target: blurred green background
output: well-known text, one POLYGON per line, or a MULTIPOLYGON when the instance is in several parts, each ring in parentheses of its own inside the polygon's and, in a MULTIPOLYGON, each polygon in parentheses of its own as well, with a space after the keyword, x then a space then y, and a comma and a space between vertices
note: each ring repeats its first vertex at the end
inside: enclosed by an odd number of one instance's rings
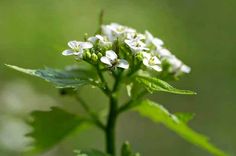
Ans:
MULTIPOLYGON (((99 0, 39 0, 0 0, 0 99, 0 156, 20 156, 29 140, 23 137, 24 133, 31 130, 23 121, 31 110, 47 109, 53 105, 59 105, 66 108, 80 111, 80 107, 72 100, 61 97, 53 86, 43 81, 6 68, 3 63, 12 64, 30 68, 41 68, 45 66, 61 68, 68 64, 74 63, 72 58, 62 56, 61 51, 65 49, 69 40, 82 39, 86 31, 91 35, 98 29, 98 16, 101 9, 105 9, 105 23, 116 22, 133 27, 142 32, 148 30, 165 41, 167 47, 188 65, 192 67, 192 72, 174 84, 179 88, 188 89, 198 92, 198 96, 187 96, 160 94, 151 97, 169 109, 173 112, 191 112, 196 113, 196 118, 189 124, 196 130, 209 136, 216 145, 232 155, 236 155, 236 120, 235 116, 236 106, 235 88, 236 84, 235 78, 236 74, 236 22, 235 18, 236 12, 236 0, 230 0, 148 0, 144 1, 140 0, 99 0)), ((136 114, 126 113, 119 120, 119 124, 117 128, 118 145, 125 140, 129 140, 133 146, 134 150, 139 152, 146 156, 208 156, 209 154, 188 143, 161 125, 154 125, 151 121, 143 119, 136 114)), ((103 135, 98 129, 92 129, 87 132, 83 132, 79 135, 72 135, 67 138, 59 145, 42 156, 57 156, 74 155, 73 150, 88 147, 103 149, 103 135)), ((107 106, 91 100, 91 104, 96 110, 107 106)), ((93 97, 92 93, 84 92, 84 98, 93 97)))

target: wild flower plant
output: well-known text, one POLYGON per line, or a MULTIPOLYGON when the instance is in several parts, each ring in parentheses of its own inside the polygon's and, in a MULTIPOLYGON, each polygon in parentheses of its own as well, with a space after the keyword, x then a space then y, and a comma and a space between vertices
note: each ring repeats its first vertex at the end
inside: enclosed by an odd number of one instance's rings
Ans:
MULTIPOLYGON (((145 99, 145 95, 160 92, 164 92, 176 94, 187 94, 191 95, 196 93, 191 91, 176 89, 166 82, 179 79, 183 75, 188 73, 192 70, 166 48, 164 43, 161 39, 154 37, 148 30, 143 34, 132 28, 115 23, 107 25, 101 25, 100 32, 90 37, 85 36, 84 41, 78 41, 74 40, 68 42, 68 48, 62 52, 62 56, 73 56, 79 65, 59 70, 49 68, 36 70, 26 69, 10 65, 7 65, 12 68, 28 74, 42 78, 49 82, 53 83, 63 94, 76 98, 87 113, 89 117, 82 117, 76 114, 69 113, 61 108, 53 107, 49 112, 37 111, 32 114, 34 120, 29 124, 33 127, 33 131, 27 135, 35 139, 35 149, 41 152, 46 150, 57 144, 63 138, 67 135, 74 129, 88 123, 96 126, 105 133, 105 139, 106 149, 103 153, 97 150, 76 150, 77 156, 116 156, 116 149, 115 128, 118 117, 123 113, 129 111, 135 111, 157 123, 162 123, 168 128, 176 133, 189 142, 215 155, 222 156, 226 154, 209 143, 207 138, 188 127, 187 123, 193 116, 189 113, 184 113, 172 114, 165 108, 161 105, 151 100, 145 99), (89 85, 100 89, 109 100, 107 115, 102 119, 98 112, 94 112, 79 95, 80 88, 85 85, 89 85), (129 98, 126 103, 120 103, 120 90, 125 87, 129 98), (112 84, 107 83, 109 78, 114 80, 112 84)), ((131 151, 129 143, 125 142, 121 149, 121 156, 136 156, 141 155, 131 151)))

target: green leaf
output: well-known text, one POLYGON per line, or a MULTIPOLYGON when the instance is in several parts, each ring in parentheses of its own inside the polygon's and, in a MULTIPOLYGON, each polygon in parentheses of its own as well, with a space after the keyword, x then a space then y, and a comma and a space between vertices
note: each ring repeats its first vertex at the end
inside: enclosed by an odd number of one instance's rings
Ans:
POLYGON ((208 138, 196 132, 190 128, 183 122, 174 115, 168 112, 168 110, 166 109, 161 105, 151 101, 147 100, 143 101, 141 104, 137 106, 134 110, 139 112, 142 115, 150 119, 154 122, 161 123, 165 125, 166 127, 170 129, 189 142, 215 155, 220 156, 226 156, 226 154, 220 150, 210 143, 209 144, 208 138))
POLYGON ((183 94, 192 95, 197 93, 187 90, 183 90, 177 89, 171 86, 171 85, 164 81, 157 78, 141 76, 137 76, 136 79, 136 81, 142 85, 151 93, 158 91, 165 92, 167 92, 177 94, 183 94))
POLYGON ((76 156, 111 156, 109 155, 97 150, 92 150, 84 151, 76 150, 73 152, 77 153, 76 156))
POLYGON ((187 123, 194 118, 195 114, 193 113, 186 113, 178 112, 173 114, 180 120, 185 123, 187 123))
POLYGON ((121 150, 121 156, 140 156, 140 154, 138 153, 133 153, 131 149, 131 147, 129 143, 129 141, 128 143, 127 141, 123 143, 121 150))
POLYGON ((32 137, 34 140, 34 151, 37 152, 43 151, 48 149, 60 142, 60 141, 74 130, 79 126, 81 129, 85 127, 85 121, 79 117, 73 114, 67 112, 61 109, 56 107, 52 107, 50 111, 34 111, 31 115, 33 120, 29 122, 29 125, 33 128, 32 132, 28 133, 27 136, 32 137))
POLYGON ((50 68, 40 69, 32 70, 34 69, 26 69, 19 67, 11 65, 6 65, 9 67, 18 71, 34 76, 41 78, 49 82, 53 83, 56 87, 61 88, 77 88, 81 86, 89 84, 96 85, 95 80, 94 74, 93 73, 92 75, 90 70, 82 69, 64 70, 59 70, 50 68))

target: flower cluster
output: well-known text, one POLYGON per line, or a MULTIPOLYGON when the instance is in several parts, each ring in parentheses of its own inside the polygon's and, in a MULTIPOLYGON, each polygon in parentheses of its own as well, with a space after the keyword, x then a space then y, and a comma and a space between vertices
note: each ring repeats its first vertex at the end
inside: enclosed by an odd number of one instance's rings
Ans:
POLYGON ((84 42, 76 41, 69 41, 68 45, 70 49, 65 50, 61 53, 66 56, 71 55, 76 56, 76 59, 82 60, 91 61, 102 64, 110 69, 115 69, 116 67, 126 69, 133 68, 137 69, 137 65, 139 69, 150 69, 160 73, 163 72, 171 73, 177 75, 190 72, 190 68, 186 65, 169 51, 169 50, 164 47, 164 43, 161 39, 154 37, 151 33, 147 31, 143 34, 137 32, 135 29, 115 23, 112 23, 108 25, 102 25, 100 34, 87 38, 84 42))

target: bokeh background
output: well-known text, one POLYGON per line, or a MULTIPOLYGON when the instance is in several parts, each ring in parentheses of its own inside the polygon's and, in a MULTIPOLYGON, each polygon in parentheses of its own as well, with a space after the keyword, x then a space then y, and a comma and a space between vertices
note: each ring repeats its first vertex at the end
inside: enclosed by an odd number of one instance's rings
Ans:
MULTIPOLYGON (((23 151, 30 140, 22 136, 31 129, 24 122, 31 110, 48 110, 50 106, 56 105, 80 112, 80 106, 73 100, 61 97, 53 86, 41 80, 14 71, 5 67, 4 63, 12 64, 30 68, 41 68, 46 66, 58 68, 62 68, 68 64, 74 63, 72 58, 61 56, 61 51, 67 47, 67 40, 82 39, 85 31, 91 35, 97 30, 99 13, 101 9, 105 9, 105 23, 116 22, 133 27, 142 32, 148 30, 165 41, 167 47, 187 64, 192 67, 192 72, 174 84, 179 88, 188 89, 198 92, 198 96, 188 96, 160 94, 151 97, 169 109, 173 112, 189 112, 196 113, 195 119, 189 124, 196 130, 210 137, 212 142, 217 146, 232 155, 236 155, 236 120, 235 116, 236 106, 236 97, 235 93, 236 83, 235 79, 236 73, 236 23, 235 19, 236 11, 236 0, 230 0, 148 0, 144 1, 140 0, 53 0, 0 0, 0 123, 0 156, 18 156, 23 155, 23 151)), ((143 119, 134 113, 126 113, 119 120, 118 129, 118 146, 125 140, 129 140, 133 146, 134 150, 139 152, 146 156, 206 156, 211 155, 188 143, 161 125, 154 125, 151 121, 143 119)), ((87 147, 103 149, 103 134, 97 129, 93 128, 88 131, 71 135, 50 151, 41 156, 57 156, 74 155, 73 150, 87 147)), ((95 109, 103 109, 106 105, 92 100, 96 95, 101 102, 104 97, 95 91, 90 93, 85 89, 83 96, 90 99, 91 106, 95 109)))

